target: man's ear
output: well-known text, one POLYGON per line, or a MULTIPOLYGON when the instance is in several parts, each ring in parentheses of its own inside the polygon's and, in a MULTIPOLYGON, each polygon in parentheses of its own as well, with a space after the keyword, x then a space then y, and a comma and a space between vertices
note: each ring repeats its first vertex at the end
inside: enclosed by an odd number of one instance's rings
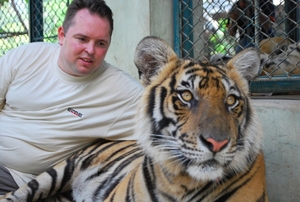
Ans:
POLYGON ((58 34, 59 44, 62 45, 63 43, 63 39, 64 41, 65 34, 63 26, 60 26, 58 29, 58 34))

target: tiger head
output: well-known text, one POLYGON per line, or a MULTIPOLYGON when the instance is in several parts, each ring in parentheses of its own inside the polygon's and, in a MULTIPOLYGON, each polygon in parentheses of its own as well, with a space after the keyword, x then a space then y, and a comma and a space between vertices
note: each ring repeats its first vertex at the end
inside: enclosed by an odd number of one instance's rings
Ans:
POLYGON ((143 147, 145 154, 149 156, 156 162, 160 163, 166 172, 174 175, 183 173, 197 180, 207 181, 208 180, 217 181, 231 174, 245 171, 254 160, 261 149, 261 131, 249 97, 248 80, 252 79, 259 73, 260 63, 259 54, 256 49, 248 49, 241 52, 223 65, 197 62, 197 61, 178 58, 173 50, 162 39, 155 37, 146 37, 137 45, 135 56, 135 63, 139 71, 141 83, 146 87, 140 103, 137 121, 136 133, 140 136, 138 143, 143 147))

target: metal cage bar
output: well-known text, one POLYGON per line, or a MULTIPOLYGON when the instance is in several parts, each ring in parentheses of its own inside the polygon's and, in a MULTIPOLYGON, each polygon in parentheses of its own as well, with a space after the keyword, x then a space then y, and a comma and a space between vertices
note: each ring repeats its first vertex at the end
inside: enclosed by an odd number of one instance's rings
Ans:
POLYGON ((174 22, 174 30, 173 35, 174 33, 174 39, 173 44, 175 53, 179 56, 181 56, 181 52, 180 45, 181 42, 180 37, 180 31, 181 27, 180 18, 180 7, 179 0, 173 0, 173 10, 174 16, 173 14, 174 22))
POLYGON ((29 34, 30 42, 34 42, 43 41, 44 38, 43 33, 43 1, 41 0, 29 0, 29 29, 29 34))

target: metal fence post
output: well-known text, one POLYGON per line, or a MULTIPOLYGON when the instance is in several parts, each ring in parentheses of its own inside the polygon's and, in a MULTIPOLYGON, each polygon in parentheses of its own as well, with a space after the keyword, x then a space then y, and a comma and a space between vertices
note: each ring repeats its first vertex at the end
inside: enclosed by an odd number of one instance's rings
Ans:
POLYGON ((173 44, 175 53, 180 57, 181 57, 181 53, 180 44, 181 43, 180 36, 180 18, 180 7, 179 0, 173 0, 173 8, 174 26, 174 39, 173 44))
POLYGON ((288 33, 289 37, 295 41, 295 42, 299 42, 300 38, 299 21, 300 21, 299 0, 292 1, 290 0, 286 0, 285 3, 285 12, 287 13, 288 17, 285 22, 286 26, 286 33, 288 33))
POLYGON ((29 32, 29 36, 30 42, 44 41, 43 40, 43 1, 41 0, 29 0, 29 28, 30 26, 29 32))
POLYGON ((191 0, 182 0, 181 4, 182 20, 182 27, 183 31, 182 36, 182 42, 183 50, 186 50, 181 52, 184 54, 181 56, 186 57, 194 58, 194 54, 193 45, 194 44, 193 29, 194 25, 193 24, 193 1, 191 0))

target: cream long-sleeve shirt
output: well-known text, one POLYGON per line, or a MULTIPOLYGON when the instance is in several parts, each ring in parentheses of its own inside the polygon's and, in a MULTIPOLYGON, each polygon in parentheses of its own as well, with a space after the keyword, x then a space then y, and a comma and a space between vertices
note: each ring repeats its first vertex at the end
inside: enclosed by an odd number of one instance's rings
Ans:
POLYGON ((138 100, 143 89, 139 82, 120 70, 104 62, 100 68, 91 75, 83 77, 76 77, 66 74, 58 67, 57 62, 60 48, 57 44, 33 43, 18 48, 11 51, 0 59, 0 103, 3 107, 0 113, 0 163, 8 168, 19 186, 61 161, 90 143, 97 138, 104 138, 112 140, 125 140, 138 139, 133 133, 134 119, 138 100))

